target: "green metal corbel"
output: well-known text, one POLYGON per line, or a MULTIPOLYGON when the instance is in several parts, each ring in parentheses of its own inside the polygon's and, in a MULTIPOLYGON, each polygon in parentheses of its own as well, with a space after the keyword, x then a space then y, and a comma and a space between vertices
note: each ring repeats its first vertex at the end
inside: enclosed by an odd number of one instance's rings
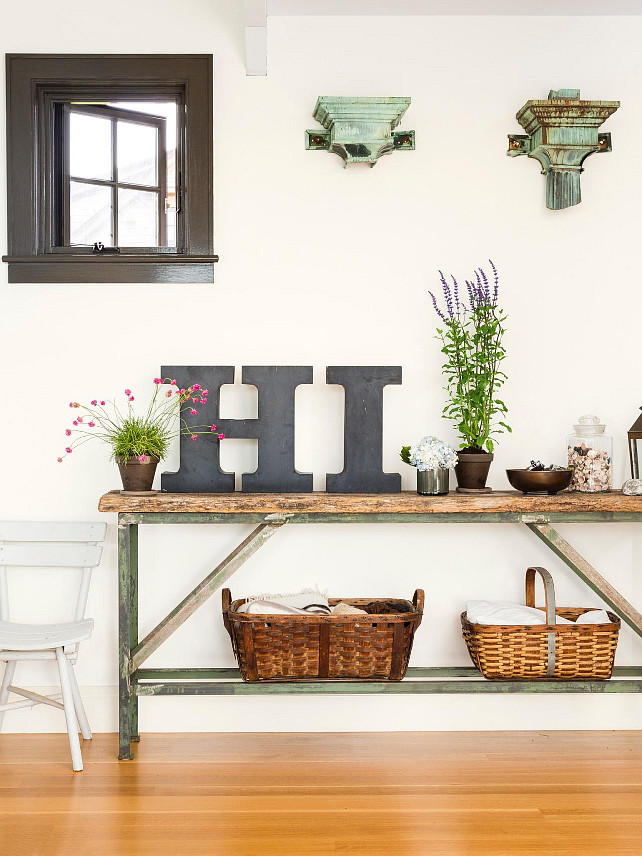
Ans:
POLYGON ((518 112, 516 118, 527 135, 509 134, 508 156, 526 155, 538 160, 547 179, 546 204, 549 209, 558 210, 581 203, 580 177, 584 162, 591 154, 611 151, 611 138, 609 133, 598 133, 599 126, 620 107, 620 101, 592 101, 580 100, 580 89, 562 89, 557 91, 551 90, 547 100, 529 100, 518 112))
POLYGON ((411 99, 403 97, 339 97, 321 96, 317 100, 313 114, 314 118, 323 126, 323 130, 306 130, 306 150, 325 150, 338 154, 346 166, 350 163, 368 163, 373 167, 381 156, 396 150, 415 150, 415 131, 394 131, 410 104, 411 99))

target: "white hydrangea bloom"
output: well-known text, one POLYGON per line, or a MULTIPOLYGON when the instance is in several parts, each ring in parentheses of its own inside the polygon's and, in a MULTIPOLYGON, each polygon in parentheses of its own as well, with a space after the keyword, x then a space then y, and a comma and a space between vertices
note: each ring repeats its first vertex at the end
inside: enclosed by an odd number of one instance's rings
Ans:
POLYGON ((418 443, 410 448, 409 455, 409 462, 420 471, 435 470, 441 468, 451 469, 457 464, 458 458, 457 453, 446 443, 431 435, 426 435, 418 443))

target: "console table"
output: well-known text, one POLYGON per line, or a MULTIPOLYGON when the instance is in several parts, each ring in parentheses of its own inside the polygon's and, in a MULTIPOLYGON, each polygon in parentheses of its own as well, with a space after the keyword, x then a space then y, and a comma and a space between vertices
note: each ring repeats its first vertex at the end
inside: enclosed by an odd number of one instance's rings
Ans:
POLYGON ((486 681, 474 667, 415 667, 408 670, 407 678, 400 682, 317 681, 270 683, 244 683, 236 669, 142 668, 147 658, 269 539, 282 528, 295 524, 347 523, 515 523, 525 525, 562 560, 636 633, 642 637, 642 615, 554 529, 556 523, 642 522, 642 497, 626 496, 616 491, 599 494, 563 494, 552 496, 527 496, 512 492, 496 492, 476 496, 451 493, 446 496, 426 497, 413 493, 366 495, 313 493, 301 494, 177 494, 158 492, 139 494, 112 491, 100 498, 99 511, 118 513, 119 614, 119 759, 132 759, 131 741, 138 741, 138 702, 139 696, 188 695, 428 693, 527 692, 642 692, 642 667, 617 667, 610 681, 486 681), (230 524, 256 524, 253 531, 141 641, 138 629, 138 526, 148 524, 230 524))

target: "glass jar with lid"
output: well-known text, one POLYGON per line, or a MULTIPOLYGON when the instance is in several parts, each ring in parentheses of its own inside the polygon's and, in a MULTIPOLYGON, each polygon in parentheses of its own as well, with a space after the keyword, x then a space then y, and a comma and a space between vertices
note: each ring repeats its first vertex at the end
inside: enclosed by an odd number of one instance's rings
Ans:
POLYGON ((578 423, 573 426, 575 432, 567 436, 568 458, 568 466, 574 470, 569 490, 591 493, 609 491, 612 487, 612 452, 613 444, 612 437, 605 434, 605 426, 597 416, 586 415, 579 418, 578 423))

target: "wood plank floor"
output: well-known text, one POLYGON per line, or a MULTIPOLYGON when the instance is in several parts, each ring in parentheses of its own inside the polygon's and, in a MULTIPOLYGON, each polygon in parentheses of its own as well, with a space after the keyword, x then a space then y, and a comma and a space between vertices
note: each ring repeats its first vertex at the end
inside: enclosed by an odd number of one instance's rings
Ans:
POLYGON ((133 762, 117 762, 115 735, 98 735, 83 747, 85 772, 72 774, 65 735, 0 735, 0 854, 35 856, 220 856, 322 856, 336 854, 367 856, 536 856, 640 856, 642 852, 642 732, 455 732, 443 733, 256 734, 144 734, 133 762))

